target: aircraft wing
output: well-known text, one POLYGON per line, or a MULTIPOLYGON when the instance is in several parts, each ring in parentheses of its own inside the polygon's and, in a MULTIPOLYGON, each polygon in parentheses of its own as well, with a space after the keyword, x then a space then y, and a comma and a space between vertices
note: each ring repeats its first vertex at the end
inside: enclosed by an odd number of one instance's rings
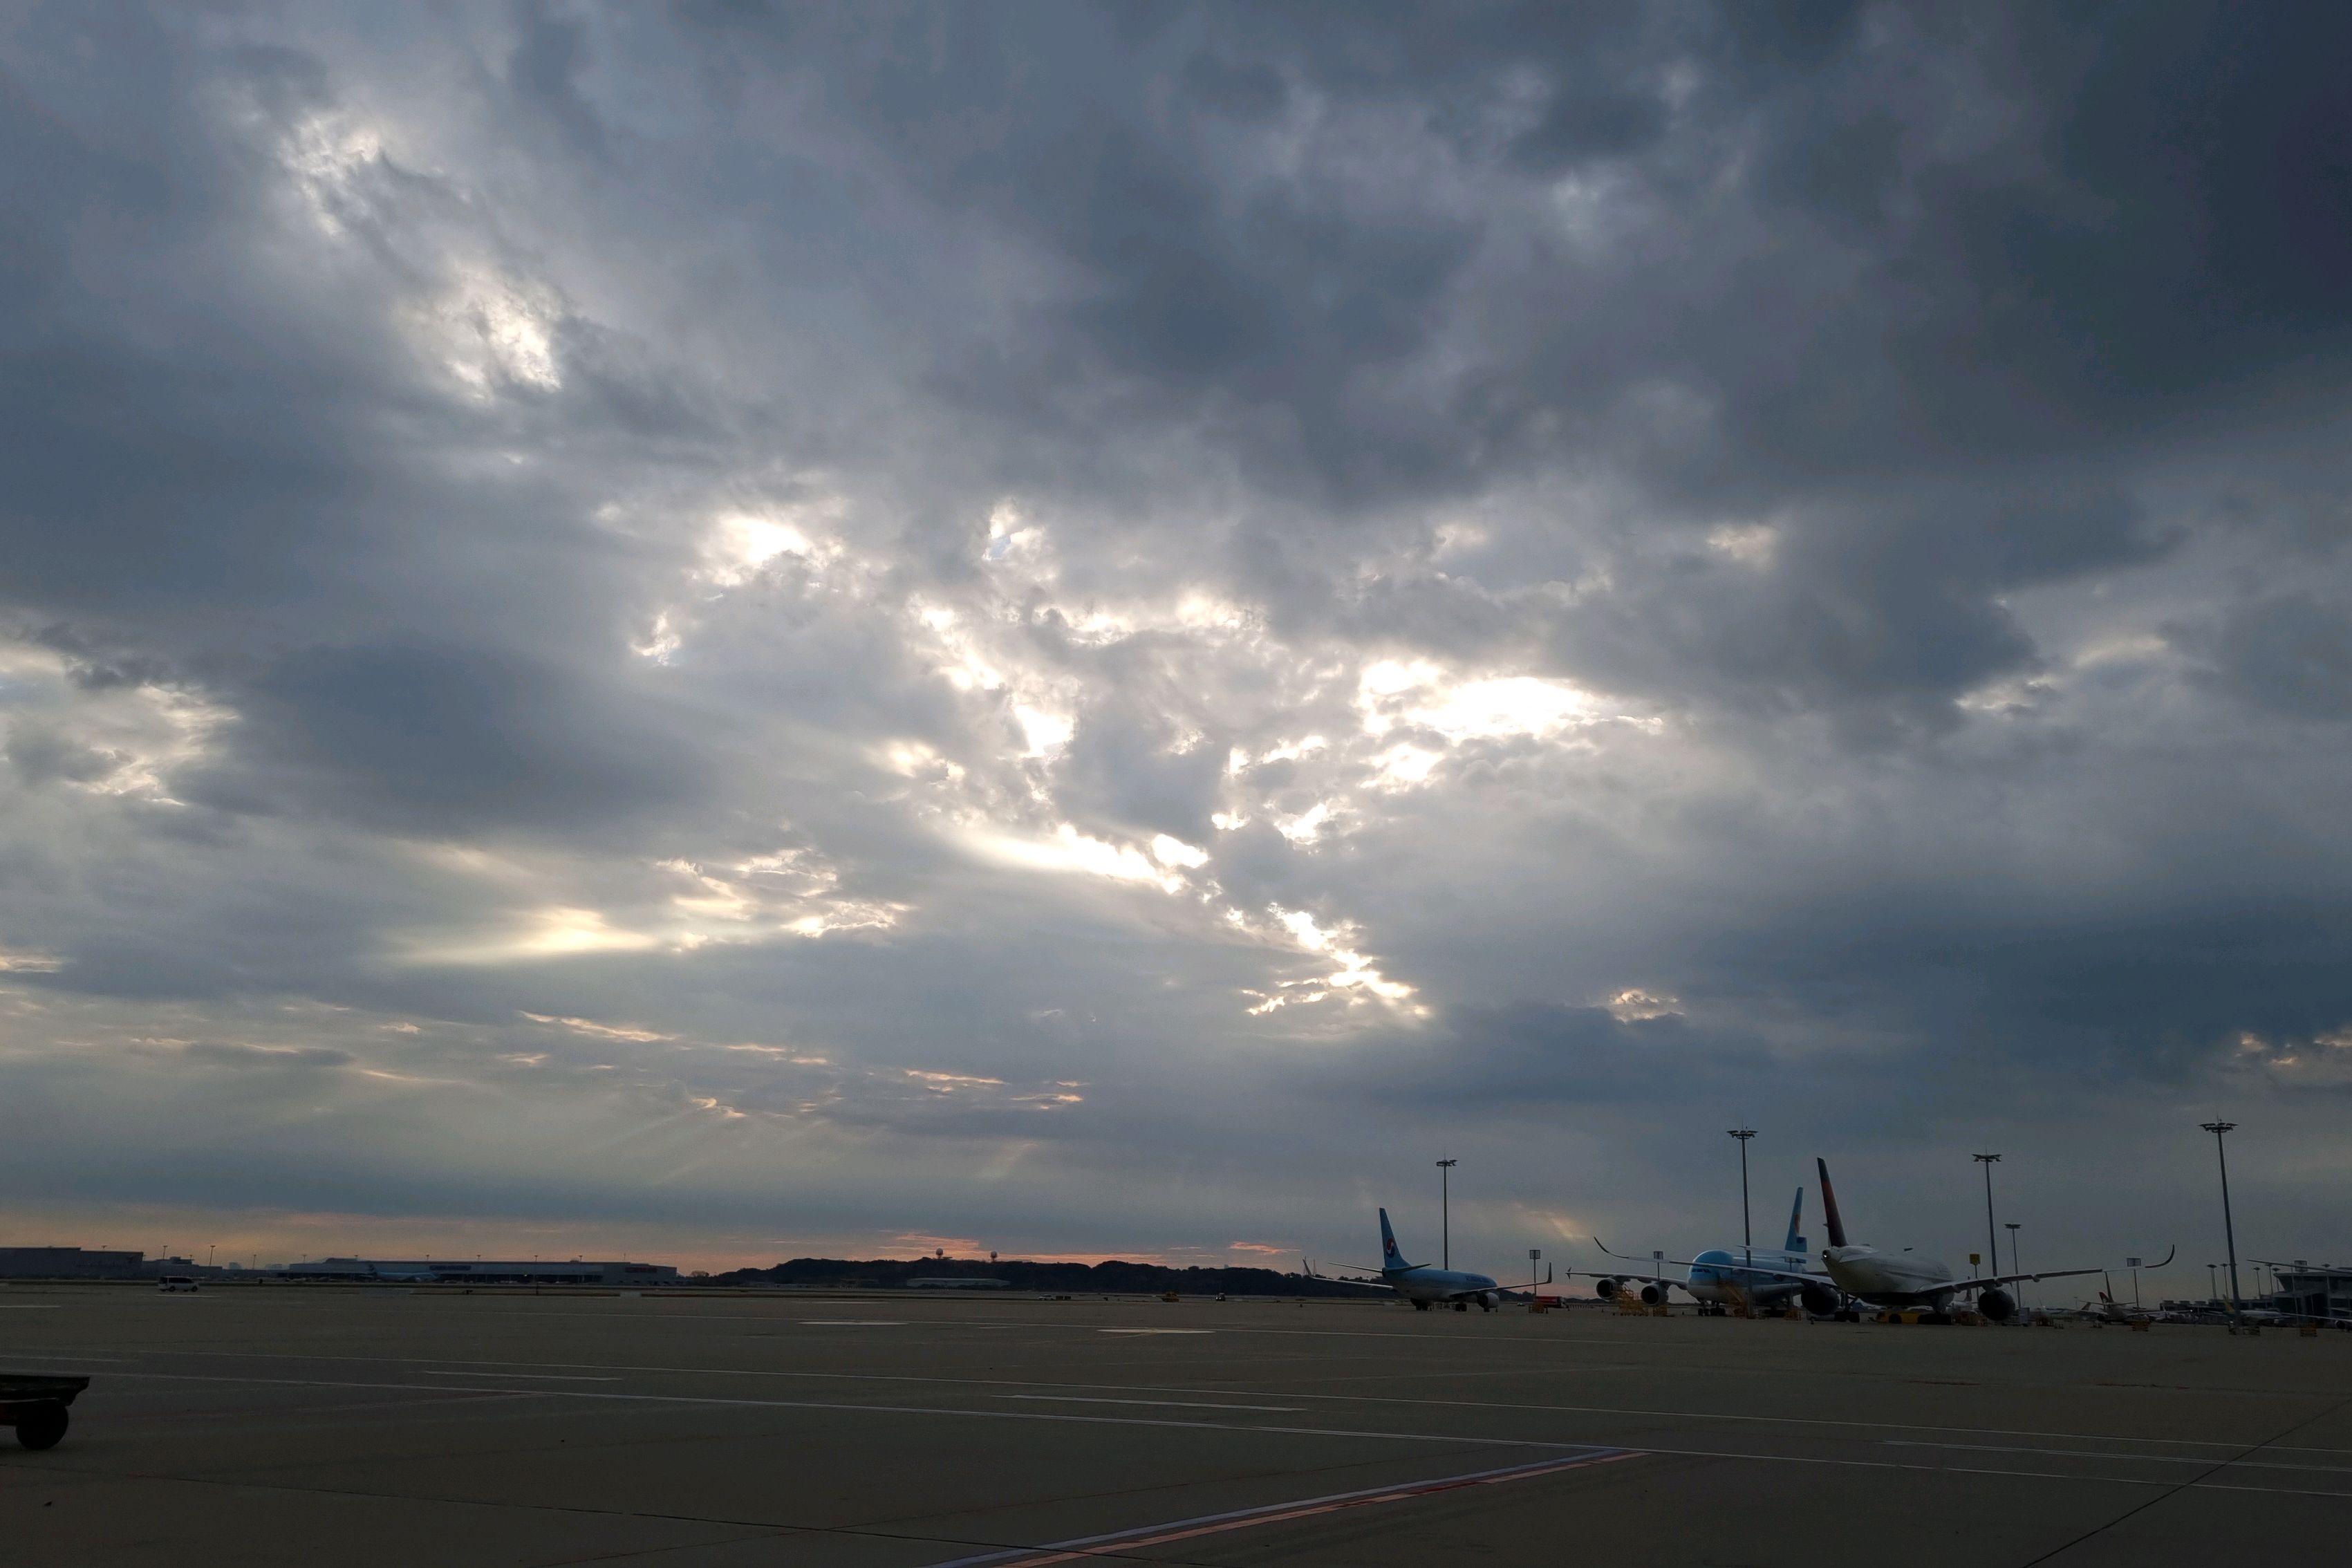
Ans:
MULTIPOLYGON (((1835 1282, 1827 1273, 1784 1270, 1746 1262, 1701 1264, 1687 1260, 1667 1258, 1661 1260, 1668 1265, 1685 1268, 1736 1269, 1740 1272, 1822 1284, 1835 1289, 1835 1282)), ((1591 1274, 1595 1278, 1656 1279, 1679 1285, 1685 1282, 1680 1279, 1666 1280, 1665 1277, 1631 1272, 1620 1273, 1591 1274)), ((1594 1244, 1610 1257, 1624 1257, 1612 1251, 1596 1236, 1594 1244)))
MULTIPOLYGON (((1334 1282, 1352 1283, 1370 1288, 1393 1289, 1393 1287, 1378 1279, 1350 1279, 1339 1277, 1334 1282)), ((1363 1266, 1347 1265, 1328 1265, 1332 1268, 1353 1270, 1362 1273, 1380 1275, 1382 1271, 1363 1266)))
POLYGON ((1937 1291, 1951 1290, 1983 1289, 2021 1281, 2033 1281, 2108 1272, 2105 1268, 2082 1268, 1983 1276, 1935 1283, 1930 1289, 1937 1291))
MULTIPOLYGON (((1689 1260, 1662 1258, 1665 1265, 1685 1268, 1729 1269, 1796 1280, 1815 1282, 1834 1287, 1834 1282, 1826 1273, 1785 1270, 1747 1262, 1728 1263, 1698 1263, 1689 1260)), ((1634 1272, 1591 1273, 1592 1278, 1657 1279, 1679 1285, 1685 1282, 1681 1279, 1634 1272)), ((1611 1251, 1596 1236, 1594 1241, 1599 1249, 1613 1258, 1626 1257, 1611 1251)), ((1645 1258, 1630 1260, 1649 1264, 1654 1260, 1645 1258)))
MULTIPOLYGON (((1608 1256, 1647 1266, 1657 1260, 1688 1268, 1691 1265, 1672 1259, 1654 1259, 1651 1258, 1635 1258, 1614 1253, 1597 1236, 1592 1238, 1597 1248, 1608 1256)), ((1606 1277, 1643 1278, 1649 1277, 1627 1274, 1622 1276, 1612 1275, 1606 1277)))
MULTIPOLYGON (((2112 1272, 2108 1267, 2094 1268, 1986 1276, 1957 1280, 1936 1288, 1956 1290, 1986 1289, 2020 1281, 2028 1281, 2112 1272)), ((2177 1244, 2168 1249, 2165 1258, 2141 1266, 2152 1269, 2167 1267, 2178 1254, 2177 1244)))

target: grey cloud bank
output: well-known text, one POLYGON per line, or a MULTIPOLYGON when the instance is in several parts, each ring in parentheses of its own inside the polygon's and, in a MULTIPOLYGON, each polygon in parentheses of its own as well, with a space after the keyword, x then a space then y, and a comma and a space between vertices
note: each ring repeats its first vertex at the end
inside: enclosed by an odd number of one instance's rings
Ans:
POLYGON ((1992 1142, 2042 1243, 2121 1251, 2212 1229, 2196 1120, 2234 1114, 2261 1245, 2343 1253, 2352 1031, 2346 442, 2352 123, 2333 81, 2348 25, 2326 8, 1771 6, 587 6, 29 8, 0 45, 0 1170, 19 1229, 157 1212, 289 1247, 323 1223, 499 1234, 603 1225, 730 1260, 934 1237, 1043 1253, 1218 1251, 1239 1240, 1348 1256, 1374 1200, 1404 1209, 1437 1152, 1462 1154, 1467 1239, 1503 1257, 1601 1229, 1700 1246, 1729 1225, 1727 1116, 1757 1122, 1759 1180, 1826 1152, 1886 1232, 1972 1237, 1968 1150, 1992 1142))

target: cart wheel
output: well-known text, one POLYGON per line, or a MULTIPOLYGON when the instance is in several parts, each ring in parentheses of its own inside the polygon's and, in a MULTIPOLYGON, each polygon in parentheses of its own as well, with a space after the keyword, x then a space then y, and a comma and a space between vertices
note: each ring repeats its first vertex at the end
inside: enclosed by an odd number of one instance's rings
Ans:
POLYGON ((34 1407, 18 1417, 16 1433, 24 1447, 37 1451, 54 1447, 66 1435, 69 1422, 67 1407, 59 1404, 44 1404, 34 1407))

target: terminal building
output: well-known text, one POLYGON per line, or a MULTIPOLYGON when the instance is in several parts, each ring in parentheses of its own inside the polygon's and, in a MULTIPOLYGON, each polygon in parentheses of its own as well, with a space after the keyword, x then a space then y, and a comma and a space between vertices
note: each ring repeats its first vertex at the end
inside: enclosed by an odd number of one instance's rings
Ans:
POLYGON ((0 1247, 0 1279, 60 1280, 127 1279, 152 1279, 157 1271, 157 1264, 149 1263, 142 1251, 81 1248, 77 1247, 0 1247))
POLYGON ((291 1264, 267 1273, 288 1279, 329 1282, 396 1281, 438 1283, 600 1285, 634 1287, 678 1283, 678 1271, 675 1267, 614 1260, 532 1260, 372 1259, 353 1258, 333 1258, 291 1264))
POLYGON ((2300 1260, 2291 1265, 2271 1265, 2275 1289, 2268 1304, 2282 1311, 2312 1317, 2352 1319, 2352 1267, 2315 1266, 2300 1260))

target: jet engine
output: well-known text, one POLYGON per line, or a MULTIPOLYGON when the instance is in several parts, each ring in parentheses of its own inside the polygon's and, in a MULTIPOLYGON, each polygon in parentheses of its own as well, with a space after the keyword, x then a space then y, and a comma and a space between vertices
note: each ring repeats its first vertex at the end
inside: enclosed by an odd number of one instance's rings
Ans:
POLYGON ((1979 1294, 1977 1304, 1977 1310, 1989 1321, 1998 1323, 2006 1321, 2015 1314, 2017 1308, 2016 1300, 2006 1291, 1998 1288, 1988 1288, 1979 1294))
POLYGON ((1813 1317, 1832 1317, 1839 1310, 1841 1304, 1838 1293, 1828 1286, 1809 1281, 1801 1288, 1800 1298, 1803 1310, 1813 1317))
POLYGON ((1664 1303, 1668 1300, 1667 1288, 1664 1283, 1653 1281, 1643 1285, 1638 1297, 1643 1304, 1654 1307, 1664 1303))
POLYGON ((1595 1296, 1603 1301, 1615 1300, 1623 1291, 1623 1284, 1616 1279, 1604 1277, 1596 1279, 1593 1288, 1595 1296))

